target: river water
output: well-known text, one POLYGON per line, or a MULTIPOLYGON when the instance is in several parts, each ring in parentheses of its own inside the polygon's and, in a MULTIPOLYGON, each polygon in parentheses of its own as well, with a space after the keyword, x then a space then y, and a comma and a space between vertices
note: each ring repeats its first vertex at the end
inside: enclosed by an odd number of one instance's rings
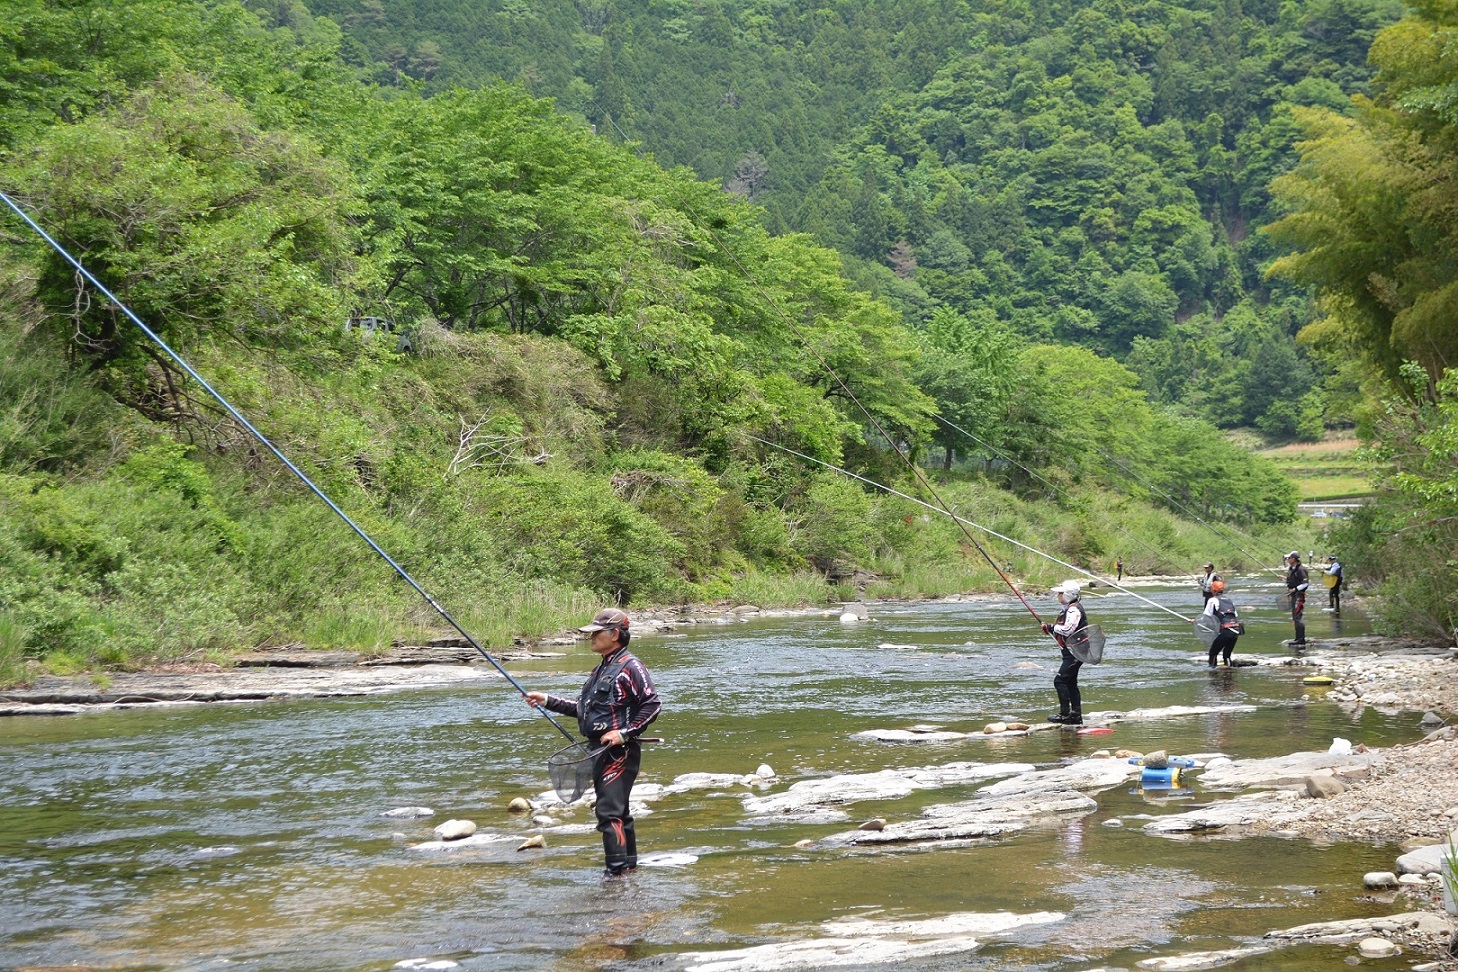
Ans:
MULTIPOLYGON (((1214 794, 1146 792, 1133 783, 1097 795, 1099 811, 1001 839, 954 847, 797 849, 795 842, 849 829, 865 818, 912 819, 924 806, 967 798, 973 784, 850 806, 851 824, 761 821, 744 812, 741 788, 666 795, 638 820, 640 851, 694 853, 698 862, 604 884, 596 833, 549 834, 546 850, 516 851, 532 825, 504 811, 511 798, 546 791, 545 758, 564 741, 499 679, 480 686, 350 699, 207 705, 0 719, 0 967, 79 965, 111 969, 384 970, 403 960, 451 960, 468 969, 679 969, 691 965, 683 953, 798 941, 825 935, 819 923, 838 918, 927 919, 965 912, 1062 912, 1064 919, 989 939, 979 951, 910 961, 895 968, 1070 971, 1250 942, 1271 929, 1398 910, 1364 898, 1361 874, 1391 867, 1396 848, 1355 842, 1326 847, 1278 838, 1170 840, 1141 832, 1144 816, 1177 812, 1214 794), (513 840, 445 853, 413 850, 445 818, 468 818, 513 840), (382 811, 421 804, 437 811, 431 820, 384 819, 382 811)), ((765 794, 801 779, 966 760, 1052 764, 1108 747, 1260 757, 1328 747, 1335 735, 1381 747, 1417 738, 1417 718, 1348 710, 1306 695, 1297 668, 1206 669, 1191 630, 1163 612, 1119 594, 1085 602, 1110 636, 1106 662, 1082 675, 1085 711, 1249 702, 1257 711, 1120 724, 1110 736, 1047 731, 1014 738, 892 745, 851 738, 861 730, 929 723, 967 732, 999 718, 1037 721, 1053 709, 1057 652, 1014 600, 872 605, 870 623, 842 624, 832 615, 766 617, 634 640, 667 702, 639 781, 667 783, 687 772, 748 773, 767 762, 780 776, 765 794)), ((1235 595, 1248 624, 1237 654, 1281 654, 1292 627, 1273 605, 1278 588, 1251 577, 1235 595)), ((512 666, 525 685, 572 695, 596 659, 581 645, 565 656, 512 666)), ((1305 946, 1246 960, 1240 970, 1305 970, 1351 953, 1305 946)), ((1312 604, 1308 637, 1365 631, 1358 615, 1335 622, 1312 604)), ((1189 616, 1199 605, 1189 586, 1141 591, 1189 616)))

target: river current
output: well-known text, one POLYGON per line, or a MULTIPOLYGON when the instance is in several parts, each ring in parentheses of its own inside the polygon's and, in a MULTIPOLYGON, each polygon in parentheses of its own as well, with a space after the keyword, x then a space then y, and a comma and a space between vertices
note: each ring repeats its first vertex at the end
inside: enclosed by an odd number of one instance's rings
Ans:
MULTIPOLYGON (((834 614, 761 617, 634 639, 666 702, 639 781, 666 783, 687 772, 748 774, 768 763, 778 779, 759 791, 740 786, 666 795, 638 820, 640 852, 695 854, 696 862, 604 883, 596 833, 548 833, 545 850, 515 849, 537 827, 505 810, 510 799, 547 790, 545 758, 565 741, 501 679, 473 687, 344 699, 167 707, 0 720, 0 968, 75 965, 110 969, 385 970, 405 960, 451 961, 466 969, 682 969, 694 964, 685 953, 803 941, 825 935, 820 923, 837 919, 923 920, 967 912, 1059 912, 1063 919, 988 938, 980 950, 906 960, 894 968, 1070 972, 1252 942, 1271 928, 1392 912, 1360 888, 1364 871, 1390 869, 1396 848, 1353 841, 1328 847, 1274 838, 1169 840, 1140 831, 1143 820, 1223 796, 1189 789, 1145 792, 1136 782, 1097 794, 1098 811, 995 840, 917 848, 795 847, 873 818, 912 819, 924 806, 966 799, 980 783, 847 807, 851 823, 817 824, 752 817, 740 797, 774 793, 801 779, 970 760, 1054 765, 1108 747, 1260 757, 1328 747, 1335 736, 1382 747, 1418 737, 1417 717, 1339 708, 1301 684, 1301 670, 1275 667, 1209 671, 1189 626, 1124 594, 1085 601, 1110 638, 1105 663, 1082 673, 1085 711, 1244 703, 1256 711, 1122 723, 1108 736, 1059 731, 938 743, 885 744, 852 737, 861 730, 931 724, 971 732, 994 720, 1039 721, 1055 708, 1056 649, 1012 598, 929 604, 872 603, 870 622, 844 625, 834 614), (445 818, 467 818, 512 840, 454 851, 413 850, 445 818), (432 819, 394 820, 380 814, 405 805, 433 807, 432 819)), ((1251 577, 1232 586, 1248 627, 1236 655, 1281 654, 1292 625, 1273 603, 1280 588, 1251 577)), ((580 644, 563 656, 510 666, 526 686, 572 695, 596 659, 580 644)), ((1245 960, 1238 970, 1294 970, 1341 960, 1346 950, 1301 947, 1245 960)), ((1312 600, 1307 637, 1365 631, 1359 615, 1336 622, 1312 600)), ((1187 616, 1200 606, 1190 585, 1139 589, 1187 616)), ((590 822, 582 809, 562 819, 590 822)))

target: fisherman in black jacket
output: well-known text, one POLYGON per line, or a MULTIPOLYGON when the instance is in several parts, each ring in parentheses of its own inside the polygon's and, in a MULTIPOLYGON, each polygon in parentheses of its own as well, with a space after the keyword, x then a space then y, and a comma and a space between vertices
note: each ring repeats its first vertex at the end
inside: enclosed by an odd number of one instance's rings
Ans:
POLYGON ((1293 550, 1285 557, 1288 568, 1286 582, 1295 630, 1295 637, 1291 644, 1299 650, 1304 650, 1305 643, 1304 604, 1309 582, 1307 570, 1301 563, 1299 552, 1293 550))
POLYGON ((630 794, 641 764, 641 745, 637 737, 660 715, 661 703, 650 676, 640 660, 626 649, 630 639, 630 617, 619 609, 606 609, 578 631, 591 635, 591 649, 602 658, 575 700, 538 692, 526 692, 526 703, 577 718, 579 729, 593 747, 604 747, 594 760, 593 776, 596 798, 595 811, 604 846, 607 877, 622 877, 638 866, 634 822, 630 812, 630 794))

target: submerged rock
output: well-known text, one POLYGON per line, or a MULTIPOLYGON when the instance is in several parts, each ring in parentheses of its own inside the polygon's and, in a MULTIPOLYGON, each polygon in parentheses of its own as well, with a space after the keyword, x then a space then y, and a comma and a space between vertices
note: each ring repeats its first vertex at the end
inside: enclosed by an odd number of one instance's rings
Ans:
POLYGON ((1295 805, 1297 794, 1290 791, 1264 791, 1214 803, 1182 813, 1161 817, 1144 825, 1143 831, 1157 835, 1182 834, 1225 828, 1249 826, 1258 823, 1277 825, 1289 819, 1298 819, 1302 812, 1295 805))
POLYGON ((889 823, 879 831, 852 831, 835 834, 825 839, 826 844, 857 844, 928 843, 940 841, 972 839, 999 836, 1025 829, 1038 819, 1059 815, 1092 813, 1098 808, 1095 800, 1081 793, 1066 789, 1061 791, 1011 795, 998 798, 983 798, 928 807, 922 811, 922 819, 889 823))
POLYGON ((1135 967, 1152 972, 1193 972, 1225 966, 1250 957, 1275 951, 1274 946, 1243 946, 1231 949, 1189 953, 1184 955, 1153 958, 1137 962, 1135 967))
POLYGON ((381 813, 380 816, 387 818, 416 818, 429 817, 434 815, 435 811, 428 807, 402 807, 392 809, 381 813))
POLYGON ((906 769, 893 769, 863 774, 848 774, 820 779, 799 781, 783 792, 764 797, 744 796, 743 801, 746 812, 754 814, 800 814, 861 801, 896 799, 916 791, 970 783, 1030 771, 1034 766, 1024 763, 997 763, 958 762, 948 764, 906 769))
POLYGON ((976 950, 982 944, 974 935, 991 935, 1026 925, 1063 920, 1064 915, 1044 912, 1027 915, 1004 913, 985 915, 954 915, 919 921, 886 922, 876 921, 838 921, 822 923, 821 928, 828 937, 778 943, 731 950, 683 953, 689 972, 777 972, 789 969, 818 969, 845 966, 865 966, 903 962, 976 950))

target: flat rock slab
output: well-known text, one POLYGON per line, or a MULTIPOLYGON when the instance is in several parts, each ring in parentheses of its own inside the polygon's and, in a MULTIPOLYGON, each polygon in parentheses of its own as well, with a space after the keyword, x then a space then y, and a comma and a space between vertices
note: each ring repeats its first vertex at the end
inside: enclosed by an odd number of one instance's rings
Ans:
POLYGON ((1099 791, 1111 788, 1141 773, 1143 768, 1125 761, 1108 758, 1090 758, 1065 766, 1025 773, 983 788, 980 792, 990 797, 1021 796, 1070 790, 1088 790, 1099 791))
POLYGON ((1143 960, 1136 963, 1136 968, 1153 972, 1194 972, 1222 967, 1255 956, 1275 951, 1278 946, 1268 945, 1266 946, 1245 946, 1231 949, 1190 953, 1177 956, 1160 957, 1143 960))
POLYGON ((1073 790, 1065 790, 984 798, 928 807, 922 811, 921 819, 888 823, 882 830, 841 832, 825 839, 826 845, 875 845, 905 843, 926 843, 994 837, 1023 830, 1038 820, 1059 815, 1092 813, 1097 809, 1097 803, 1091 797, 1073 790))
POLYGON ((786 814, 814 812, 823 808, 870 800, 888 800, 903 797, 912 792, 974 782, 1033 771, 1034 765, 1025 763, 986 764, 973 762, 960 762, 943 765, 909 769, 892 769, 866 774, 850 774, 797 782, 781 793, 763 797, 747 796, 743 798, 745 810, 752 814, 786 814))
POLYGON ((1161 817, 1144 825, 1143 830, 1156 835, 1185 834, 1236 827, 1248 826, 1258 822, 1278 825, 1288 818, 1295 819, 1301 815, 1301 809, 1296 806, 1299 799, 1297 792, 1286 790, 1273 790, 1247 795, 1176 814, 1161 817))
POLYGON ((504 842, 521 841, 521 835, 508 835, 488 833, 477 833, 461 839, 428 841, 408 846, 410 850, 423 851, 452 851, 469 848, 475 848, 504 842))
POLYGON ((1334 943, 1355 941, 1376 935, 1413 935, 1436 939, 1452 935, 1456 923, 1446 915, 1435 912, 1410 912, 1395 915, 1306 924, 1288 929, 1268 932, 1264 938, 1334 943))
POLYGON ((374 668, 348 667, 264 669, 250 668, 197 673, 158 674, 116 674, 100 682, 86 676, 66 677, 42 676, 30 688, 8 690, 0 715, 58 714, 92 710, 101 707, 121 708, 153 704, 187 704, 224 701, 249 701, 279 698, 357 696, 387 693, 404 689, 448 686, 498 680, 502 677, 490 667, 459 665, 424 665, 374 668))
POLYGON ((1118 711, 1098 711, 1084 714, 1084 724, 1102 725, 1130 721, 1152 721, 1196 715, 1231 713, 1245 713, 1257 711, 1257 706, 1245 704, 1228 704, 1208 706, 1186 706, 1180 705, 1163 707, 1143 708, 1122 712, 1118 711))
POLYGON ((1357 778, 1381 771, 1384 765, 1383 757, 1377 752, 1342 754, 1306 752, 1264 759, 1236 760, 1207 767, 1200 775, 1201 786, 1209 788, 1231 788, 1303 786, 1307 777, 1319 773, 1329 772, 1340 778, 1357 778))
POLYGON ((688 952, 681 955, 690 972, 780 972, 786 970, 878 965, 973 951, 981 946, 976 934, 991 935, 1028 925, 1063 920, 1063 914, 1042 912, 1025 915, 1008 913, 980 914, 959 914, 919 921, 834 921, 821 924, 825 937, 756 946, 737 950, 688 952))

